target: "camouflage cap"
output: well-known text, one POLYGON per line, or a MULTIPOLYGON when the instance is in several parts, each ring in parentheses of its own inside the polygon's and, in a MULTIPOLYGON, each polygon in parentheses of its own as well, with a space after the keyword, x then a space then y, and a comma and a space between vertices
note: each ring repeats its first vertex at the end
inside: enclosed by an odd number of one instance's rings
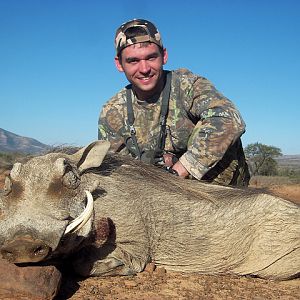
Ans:
POLYGON ((138 43, 147 42, 151 42, 156 44, 160 47, 163 48, 162 40, 159 32, 155 25, 149 21, 142 19, 134 19, 122 24, 117 30, 115 37, 115 47, 117 55, 125 48, 130 45, 138 43), (136 36, 132 36, 132 34, 128 37, 128 29, 133 28, 138 28, 136 27, 142 28, 141 33, 136 36))

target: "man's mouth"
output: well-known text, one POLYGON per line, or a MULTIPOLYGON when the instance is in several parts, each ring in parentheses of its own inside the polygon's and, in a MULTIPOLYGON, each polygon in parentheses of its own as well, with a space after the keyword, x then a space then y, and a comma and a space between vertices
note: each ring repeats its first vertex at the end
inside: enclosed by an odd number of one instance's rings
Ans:
POLYGON ((138 80, 143 83, 147 83, 153 79, 153 76, 145 76, 143 77, 138 77, 138 80))

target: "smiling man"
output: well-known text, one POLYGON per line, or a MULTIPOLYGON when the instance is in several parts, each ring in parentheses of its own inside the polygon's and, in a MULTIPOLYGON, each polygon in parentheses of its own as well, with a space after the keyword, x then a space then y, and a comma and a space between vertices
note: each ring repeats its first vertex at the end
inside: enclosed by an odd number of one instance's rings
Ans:
POLYGON ((115 47, 116 51, 115 62, 116 67, 119 71, 124 73, 130 84, 121 90, 104 105, 99 118, 98 139, 111 141, 110 151, 132 156, 145 162, 164 167, 169 172, 184 178, 188 177, 224 185, 232 185, 247 186, 249 182, 249 174, 240 138, 245 131, 245 125, 240 114, 232 102, 225 97, 205 78, 194 74, 186 69, 167 71, 162 68, 168 61, 168 53, 162 42, 160 34, 154 24, 149 21, 141 19, 134 19, 123 24, 117 29, 115 40, 115 47))

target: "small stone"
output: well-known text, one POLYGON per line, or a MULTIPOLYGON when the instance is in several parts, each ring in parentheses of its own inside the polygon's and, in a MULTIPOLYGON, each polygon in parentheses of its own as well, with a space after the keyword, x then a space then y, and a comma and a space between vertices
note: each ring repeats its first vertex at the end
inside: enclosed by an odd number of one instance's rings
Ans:
POLYGON ((155 263, 153 262, 149 263, 148 263, 145 268, 144 271, 149 273, 152 274, 156 268, 155 263))
POLYGON ((95 286, 92 286, 90 289, 90 293, 93 294, 98 294, 99 293, 99 289, 95 286))
POLYGON ((35 266, 19 267, 0 258, 0 299, 17 299, 21 298, 32 299, 53 299, 57 294, 61 281, 61 273, 53 266, 35 266))

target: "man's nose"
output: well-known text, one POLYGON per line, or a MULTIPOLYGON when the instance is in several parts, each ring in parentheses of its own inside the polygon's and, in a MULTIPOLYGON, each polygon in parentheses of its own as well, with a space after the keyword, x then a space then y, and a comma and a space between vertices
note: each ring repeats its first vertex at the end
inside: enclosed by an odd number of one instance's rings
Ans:
POLYGON ((150 69, 151 69, 149 63, 148 64, 147 60, 141 60, 139 66, 139 68, 140 72, 144 74, 149 73, 150 69))

